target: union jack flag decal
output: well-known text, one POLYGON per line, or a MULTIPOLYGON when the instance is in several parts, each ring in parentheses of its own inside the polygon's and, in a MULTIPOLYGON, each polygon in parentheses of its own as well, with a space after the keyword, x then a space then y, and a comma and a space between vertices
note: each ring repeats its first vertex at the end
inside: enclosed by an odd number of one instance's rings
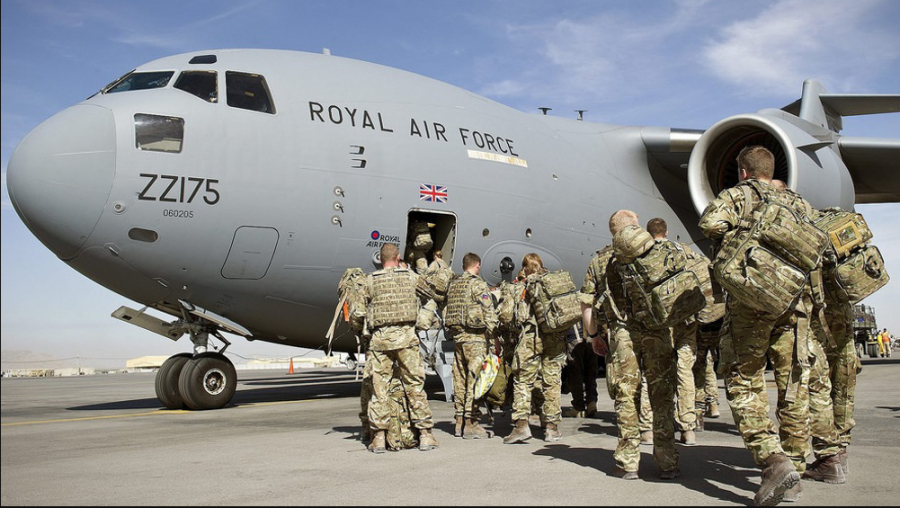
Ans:
POLYGON ((447 186, 427 184, 420 184, 419 192, 420 200, 424 201, 442 203, 446 203, 448 199, 448 191, 447 186))

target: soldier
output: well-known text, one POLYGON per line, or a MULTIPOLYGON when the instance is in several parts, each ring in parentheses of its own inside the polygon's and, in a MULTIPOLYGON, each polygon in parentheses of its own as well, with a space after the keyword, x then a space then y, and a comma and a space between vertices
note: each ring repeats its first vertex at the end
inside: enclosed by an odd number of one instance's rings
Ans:
MULTIPOLYGON (((649 330, 635 315, 632 306, 630 282, 619 273, 625 262, 614 253, 610 256, 605 272, 605 280, 594 286, 596 298, 598 290, 603 290, 609 300, 606 304, 616 317, 609 321, 612 336, 609 363, 614 372, 613 389, 619 434, 619 443, 614 453, 615 467, 613 475, 629 480, 638 479, 639 452, 640 435, 635 401, 643 374, 647 378, 650 403, 653 410, 654 459, 659 469, 661 479, 675 479, 678 474, 678 454, 674 444, 674 354, 670 329, 649 330)), ((610 232, 613 236, 630 226, 639 228, 637 214, 628 210, 619 210, 612 215, 609 222, 610 232)), ((589 333, 595 329, 589 324, 589 333)))
MULTIPOLYGON (((734 295, 728 294, 726 322, 732 356, 724 366, 727 396, 744 442, 758 466, 763 468, 761 485, 755 497, 756 505, 770 505, 779 503, 787 490, 799 483, 798 469, 805 467, 805 452, 808 447, 808 404, 804 413, 803 397, 808 401, 808 328, 812 302, 808 281, 806 286, 780 315, 758 311, 734 295), (778 392, 779 431, 768 415, 769 411, 765 380, 766 354, 772 361, 778 392)), ((743 149, 737 157, 739 185, 723 190, 703 213, 699 225, 704 234, 721 248, 747 228, 749 221, 756 220, 748 213, 758 201, 770 197, 789 207, 802 217, 810 217, 812 207, 799 195, 780 192, 770 184, 774 171, 774 155, 763 146, 750 146, 743 149)), ((772 273, 770 277, 777 278, 780 274, 772 273)))
POLYGON ((697 338, 697 358, 694 364, 693 371, 695 382, 695 407, 698 415, 696 431, 703 431, 703 418, 719 419, 717 378, 713 366, 715 362, 716 352, 719 341, 719 334, 723 319, 719 319, 711 323, 704 323, 699 326, 697 338))
POLYGON ((396 363, 399 369, 399 375, 408 400, 412 423, 419 431, 419 449, 424 451, 440 446, 432 432, 433 424, 432 415, 424 389, 424 372, 415 325, 419 309, 419 300, 415 293, 417 275, 408 269, 400 268, 399 249, 395 243, 384 243, 380 250, 383 269, 368 275, 365 292, 367 311, 367 323, 371 333, 367 361, 372 363, 372 386, 373 394, 368 409, 368 419, 374 435, 368 449, 376 453, 383 453, 386 449, 386 432, 390 423, 389 384, 396 363))
POLYGON ((480 276, 481 260, 476 253, 467 253, 463 258, 463 274, 454 278, 449 287, 444 315, 445 325, 455 345, 453 370, 455 410, 455 436, 467 439, 476 439, 489 437, 486 431, 479 424, 481 416, 479 406, 474 400, 475 381, 484 361, 489 345, 495 337, 498 321, 488 286, 480 276))
MULTIPOLYGON (((689 446, 696 445, 696 438, 695 433, 697 417, 695 406, 695 396, 696 392, 693 367, 697 357, 697 330, 698 326, 696 318, 692 317, 688 321, 680 323, 672 328, 672 332, 676 357, 676 407, 675 422, 681 434, 680 439, 681 443, 689 446)), ((657 242, 668 241, 668 230, 666 221, 661 218, 654 218, 647 222, 647 230, 657 242)), ((688 245, 678 244, 685 252, 686 256, 691 257, 695 255, 688 245)))
POLYGON ((576 326, 566 335, 567 345, 567 361, 564 368, 564 378, 569 391, 572 397, 572 407, 563 411, 563 417, 584 417, 593 418, 597 412, 597 391, 598 357, 583 336, 582 331, 576 326))
MULTIPOLYGON (((513 431, 503 439, 505 444, 524 442, 532 437, 528 419, 532 411, 532 387, 540 379, 543 398, 542 415, 545 422, 545 441, 550 442, 559 440, 561 436, 558 425, 561 420, 561 373, 565 358, 565 333, 539 333, 537 321, 531 304, 520 307, 524 310, 523 328, 513 361, 514 383, 514 394, 512 420, 516 423, 513 431)), ((537 253, 529 253, 524 256, 522 264, 527 279, 546 272, 540 257, 537 253)))

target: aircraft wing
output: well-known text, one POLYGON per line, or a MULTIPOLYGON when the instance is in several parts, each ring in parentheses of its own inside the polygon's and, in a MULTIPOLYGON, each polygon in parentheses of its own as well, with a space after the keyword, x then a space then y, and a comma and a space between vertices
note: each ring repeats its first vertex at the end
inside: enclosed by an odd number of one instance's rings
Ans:
POLYGON ((853 180, 855 191, 856 203, 875 203, 900 202, 900 140, 856 137, 843 136, 837 141, 844 162, 848 169, 853 180))

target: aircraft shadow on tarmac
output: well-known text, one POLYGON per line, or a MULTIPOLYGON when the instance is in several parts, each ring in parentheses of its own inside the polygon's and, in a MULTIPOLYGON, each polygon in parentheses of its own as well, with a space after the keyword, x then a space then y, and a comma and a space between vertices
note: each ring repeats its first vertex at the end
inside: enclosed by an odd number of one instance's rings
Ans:
MULTIPOLYGON (((343 370, 335 372, 321 371, 263 378, 255 378, 240 382, 232 400, 223 409, 244 405, 278 402, 288 402, 305 400, 348 397, 359 397, 361 379, 356 379, 354 373, 343 370)), ((81 411, 100 411, 150 409, 164 409, 157 398, 145 398, 71 407, 67 409, 81 411)), ((429 380, 425 383, 429 399, 444 400, 443 388, 439 380, 429 380)))
MULTIPOLYGON (((676 482, 690 489, 720 501, 746 505, 759 486, 758 479, 760 474, 759 470, 753 463, 749 453, 743 447, 739 448, 702 445, 691 447, 678 446, 680 473, 676 482), (734 492, 721 488, 720 483, 749 493, 734 492)), ((572 462, 610 476, 615 464, 612 450, 597 448, 577 448, 562 444, 551 444, 534 451, 535 455, 547 456, 572 462)), ((668 483, 669 481, 659 479, 659 473, 649 448, 642 450, 639 470, 640 480, 657 483, 668 483)))

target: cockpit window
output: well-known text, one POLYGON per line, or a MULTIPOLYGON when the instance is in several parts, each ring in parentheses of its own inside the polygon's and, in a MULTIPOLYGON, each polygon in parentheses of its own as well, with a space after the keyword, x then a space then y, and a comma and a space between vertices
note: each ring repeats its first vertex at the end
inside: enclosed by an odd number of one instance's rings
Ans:
POLYGON ((174 71, 161 71, 157 72, 133 72, 129 73, 115 81, 103 89, 103 93, 113 93, 126 91, 141 90, 165 87, 173 75, 174 71))
POLYGON ((227 104, 232 107, 274 114, 275 109, 264 77, 260 75, 230 71, 226 71, 227 104))
POLYGON ((136 139, 136 148, 143 150, 176 153, 181 153, 184 135, 184 122, 183 118, 138 113, 134 115, 136 139))
POLYGON ((174 86, 177 89, 183 90, 204 100, 213 103, 217 102, 218 95, 217 82, 217 73, 214 71, 185 71, 180 74, 174 86))

